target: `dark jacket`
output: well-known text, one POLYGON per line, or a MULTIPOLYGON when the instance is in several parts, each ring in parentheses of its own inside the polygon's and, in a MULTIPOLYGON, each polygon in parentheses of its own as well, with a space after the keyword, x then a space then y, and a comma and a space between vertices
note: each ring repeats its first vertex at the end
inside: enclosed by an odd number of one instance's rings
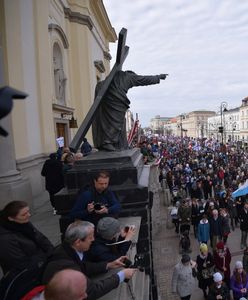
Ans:
POLYGON ((38 264, 42 262, 45 262, 46 258, 51 252, 53 250, 53 246, 49 240, 30 223, 28 223, 32 231, 33 229, 33 238, 31 238, 27 235, 20 231, 14 230, 11 225, 17 225, 18 230, 18 225, 22 226, 24 224, 18 224, 14 222, 7 222, 1 221, 0 230, 0 264, 5 275, 9 270, 18 268, 22 269, 32 264, 38 264), (7 224, 10 223, 10 226, 7 224))
POLYGON ((210 277, 208 278, 204 278, 202 274, 203 272, 201 271, 209 269, 214 266, 213 257, 211 253, 208 253, 207 257, 205 258, 203 258, 199 255, 198 255, 196 260, 198 276, 197 276, 199 283, 199 288, 204 290, 209 286, 210 286, 213 281, 214 280, 210 277))
POLYGON ((110 262, 122 256, 126 255, 127 252, 131 244, 131 241, 123 241, 122 243, 114 245, 109 245, 113 243, 113 241, 106 240, 98 236, 97 236, 95 240, 92 244, 89 251, 87 253, 87 259, 88 259, 95 262, 106 261, 110 262))
POLYGON ((246 212, 243 208, 240 212, 240 227, 241 231, 248 231, 248 211, 246 214, 246 212))
POLYGON ((49 193, 54 194, 60 191, 64 186, 63 167, 63 166, 62 162, 55 159, 50 159, 46 160, 43 166, 41 173, 41 175, 45 177, 45 181, 46 189, 49 193))
POLYGON ((87 276, 87 288, 88 300, 93 300, 98 298, 104 295, 119 285, 119 276, 116 274, 111 275, 105 279, 92 281, 88 278, 91 276, 106 272, 106 262, 96 263, 84 261, 81 261, 78 255, 75 250, 66 243, 63 243, 55 248, 52 254, 49 258, 49 260, 44 272, 43 277, 43 283, 46 284, 52 277, 55 273, 64 269, 70 268, 75 270, 80 271, 87 276))
POLYGON ((222 232, 221 225, 221 219, 219 216, 216 220, 212 217, 209 218, 210 230, 210 237, 215 236, 221 236, 222 232))
POLYGON ((99 219, 100 218, 110 216, 114 217, 118 216, 119 213, 121 208, 120 204, 116 197, 114 193, 108 189, 102 193, 98 193, 95 189, 96 188, 89 188, 89 189, 82 191, 78 196, 74 205, 74 206, 71 211, 70 215, 72 219, 80 219, 94 223, 96 225, 99 219), (108 208, 108 214, 106 214, 100 215, 93 212, 89 213, 87 209, 88 204, 93 202, 96 203, 100 203, 108 208))
POLYGON ((214 283, 211 287, 210 286, 209 293, 207 299, 210 300, 216 300, 217 295, 221 295, 222 296, 222 300, 229 300, 230 298, 230 294, 229 290, 225 284, 226 283, 222 283, 221 287, 218 289, 214 283))
POLYGON ((228 235, 230 232, 229 217, 227 216, 223 217, 225 216, 220 216, 221 222, 221 236, 223 236, 223 237, 228 235))

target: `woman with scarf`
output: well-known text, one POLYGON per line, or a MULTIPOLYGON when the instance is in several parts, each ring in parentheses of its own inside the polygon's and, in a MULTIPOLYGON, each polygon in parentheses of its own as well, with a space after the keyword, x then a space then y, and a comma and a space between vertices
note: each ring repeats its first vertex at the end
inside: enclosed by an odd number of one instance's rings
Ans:
POLYGON ((233 274, 231 278, 230 285, 231 289, 233 292, 233 294, 234 300, 238 300, 242 297, 245 297, 245 299, 248 295, 248 277, 243 267, 243 265, 241 261, 237 261, 235 264, 235 268, 233 274))
POLYGON ((197 269, 197 276, 199 284, 198 285, 200 289, 202 289, 204 296, 205 300, 207 297, 207 288, 211 288, 210 287, 213 282, 212 277, 214 273, 214 265, 213 258, 212 254, 208 251, 208 248, 206 244, 202 243, 200 246, 200 253, 197 257, 196 261, 197 269))
POLYGON ((219 241, 216 246, 216 251, 215 249, 213 254, 214 258, 214 263, 217 271, 224 275, 223 281, 224 281, 229 288, 230 284, 230 271, 231 255, 229 249, 224 243, 225 242, 219 241))
POLYGON ((21 270, 30 266, 41 266, 46 260, 46 258, 53 248, 53 246, 49 240, 30 223, 30 211, 27 203, 23 201, 12 201, 6 205, 4 209, 1 211, 0 220, 0 244, 2 245, 0 248, 0 265, 5 275, 9 270, 17 269, 21 270))

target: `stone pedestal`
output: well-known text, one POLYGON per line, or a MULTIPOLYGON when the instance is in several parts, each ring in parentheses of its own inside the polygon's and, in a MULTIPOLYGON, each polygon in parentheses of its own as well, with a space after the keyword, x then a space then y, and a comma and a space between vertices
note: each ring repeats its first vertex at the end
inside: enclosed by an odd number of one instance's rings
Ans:
POLYGON ((140 184, 140 180, 144 165, 143 162, 143 157, 139 149, 133 149, 119 152, 106 152, 100 151, 92 154, 75 163, 72 169, 67 172, 66 177, 66 187, 55 195, 55 205, 57 213, 61 215, 60 224, 61 232, 64 232, 69 222, 68 214, 75 202, 78 191, 86 185, 90 184, 94 175, 100 170, 107 170, 110 174, 110 189, 115 192, 122 206, 120 217, 141 217, 141 221, 137 246, 137 252, 144 254, 145 268, 145 273, 149 275, 153 274, 151 229, 152 230, 151 222, 152 194, 148 192, 148 187, 140 184))

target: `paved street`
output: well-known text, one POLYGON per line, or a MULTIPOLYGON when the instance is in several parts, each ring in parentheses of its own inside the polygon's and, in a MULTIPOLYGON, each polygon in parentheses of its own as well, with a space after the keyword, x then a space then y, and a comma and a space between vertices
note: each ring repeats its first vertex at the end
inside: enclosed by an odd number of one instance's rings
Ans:
MULTIPOLYGON (((157 209, 158 216, 157 219, 156 231, 153 238, 154 252, 154 258, 155 270, 161 298, 161 300, 175 300, 180 298, 171 293, 171 280, 173 269, 181 257, 178 250, 179 246, 179 236, 175 232, 174 227, 169 229, 167 227, 167 221, 168 209, 161 202, 163 196, 162 191, 155 190, 154 197, 154 205, 158 204, 159 209, 157 209)), ((242 259, 242 253, 240 249, 240 231, 237 227, 233 233, 232 231, 229 237, 228 245, 232 254, 231 272, 236 261, 242 259)), ((198 255, 199 245, 197 241, 193 236, 192 227, 190 236, 192 247, 192 252, 191 256, 194 261, 198 255)), ((197 286, 198 282, 196 280, 196 287, 194 292, 191 298, 193 300, 199 300, 204 299, 202 292, 197 286)))

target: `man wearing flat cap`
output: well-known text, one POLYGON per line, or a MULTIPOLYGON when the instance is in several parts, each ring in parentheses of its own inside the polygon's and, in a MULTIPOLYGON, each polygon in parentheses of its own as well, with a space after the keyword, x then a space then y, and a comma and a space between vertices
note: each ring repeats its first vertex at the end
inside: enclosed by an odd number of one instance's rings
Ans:
POLYGON ((112 261, 122 256, 126 255, 128 250, 131 245, 135 232, 135 230, 132 226, 128 226, 124 228, 121 228, 119 220, 111 217, 105 217, 100 219, 97 225, 96 238, 92 244, 89 251, 87 253, 87 257, 89 260, 98 262, 103 261, 112 261))

